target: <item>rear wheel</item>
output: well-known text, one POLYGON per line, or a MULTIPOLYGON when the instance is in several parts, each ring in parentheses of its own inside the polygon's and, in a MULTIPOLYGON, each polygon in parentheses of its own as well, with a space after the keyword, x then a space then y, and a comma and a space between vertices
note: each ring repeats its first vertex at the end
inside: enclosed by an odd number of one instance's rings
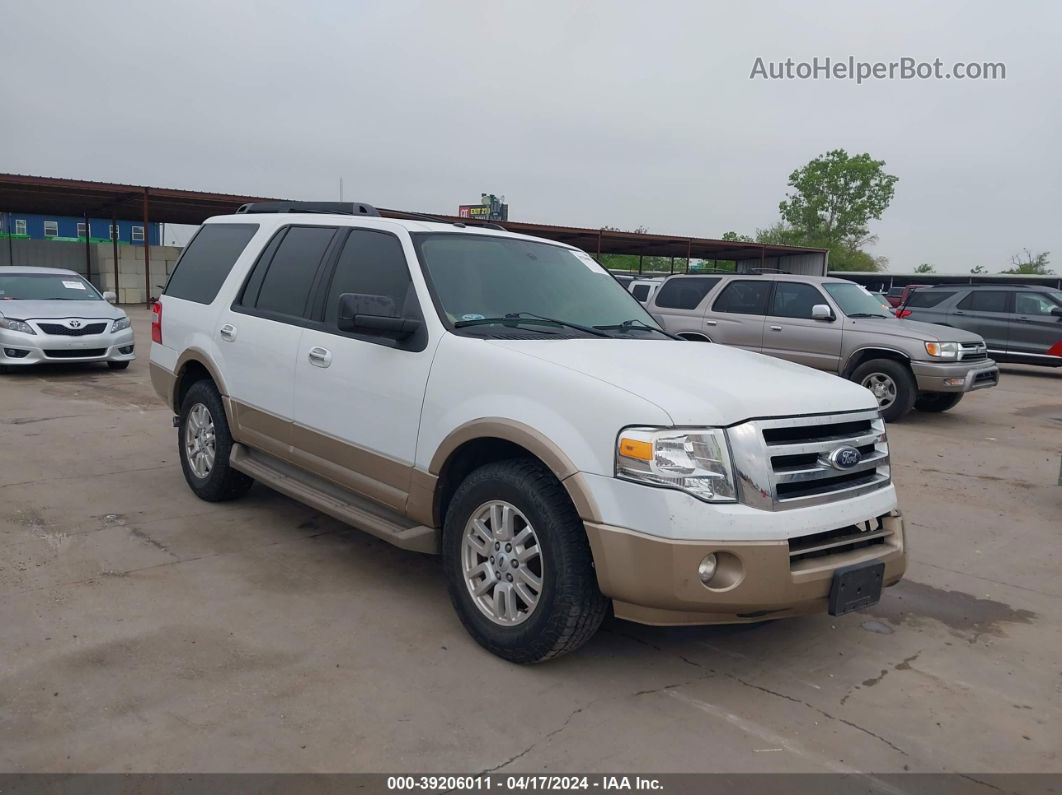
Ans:
POLYGON ((485 465, 469 475, 458 488, 447 511, 443 536, 443 563, 453 605, 467 631, 486 649, 505 659, 519 663, 537 663, 571 651, 586 643, 596 632, 608 609, 608 600, 599 592, 586 532, 561 483, 539 462, 532 459, 514 459, 485 465))
POLYGON ((963 393, 921 393, 915 401, 915 408, 920 411, 929 412, 943 412, 952 408, 958 404, 963 397, 963 393))
POLYGON ((196 495, 205 501, 223 501, 243 496, 253 483, 253 479, 231 468, 229 458, 233 443, 220 395, 215 385, 210 380, 200 380, 193 384, 182 401, 178 432, 180 460, 186 481, 196 495))
POLYGON ((883 418, 886 422, 895 421, 909 412, 914 404, 917 393, 916 386, 913 376, 907 367, 900 362, 890 359, 875 359, 864 363, 855 369, 850 379, 870 390, 876 399, 883 418))

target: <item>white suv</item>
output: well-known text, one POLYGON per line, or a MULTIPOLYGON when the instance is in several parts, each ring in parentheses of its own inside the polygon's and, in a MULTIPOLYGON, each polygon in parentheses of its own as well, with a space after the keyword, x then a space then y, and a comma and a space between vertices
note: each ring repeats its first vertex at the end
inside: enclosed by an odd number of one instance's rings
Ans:
POLYGON ((150 370, 155 389, 178 416, 180 458, 188 485, 204 500, 240 497, 255 480, 408 550, 441 554, 452 602, 465 627, 482 646, 509 660, 534 663, 574 649, 592 637, 610 606, 619 618, 651 624, 746 622, 826 610, 837 614, 872 604, 905 570, 904 532, 891 479, 885 431, 873 396, 864 388, 805 367, 721 346, 691 344, 664 333, 633 297, 586 253, 565 245, 484 227, 380 217, 369 205, 269 204, 208 220, 188 245, 155 309, 150 370))

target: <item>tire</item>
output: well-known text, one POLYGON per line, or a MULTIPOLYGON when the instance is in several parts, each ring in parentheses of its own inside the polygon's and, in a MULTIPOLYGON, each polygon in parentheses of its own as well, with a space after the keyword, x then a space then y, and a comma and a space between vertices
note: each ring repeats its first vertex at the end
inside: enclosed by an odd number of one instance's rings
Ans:
POLYGON ((204 379, 193 383, 182 401, 178 429, 178 450, 185 479, 192 491, 201 499, 212 502, 231 500, 244 495, 254 482, 252 478, 231 468, 229 458, 233 443, 220 395, 212 381, 204 379), (198 450, 209 449, 209 441, 213 442, 213 459, 208 463, 207 458, 190 459, 190 444, 198 450), (193 442, 197 429, 202 429, 203 433, 193 442))
POLYGON ((892 359, 875 359, 866 362, 857 367, 850 376, 850 380, 862 385, 872 391, 877 399, 883 419, 887 422, 896 421, 908 413, 914 405, 917 393, 914 377, 905 365, 892 359), (882 387, 879 394, 875 387, 882 387))
POLYGON ((124 370, 128 368, 130 363, 129 361, 109 361, 107 364, 109 369, 113 370, 118 371, 124 370))
POLYGON ((918 396, 914 405, 917 410, 927 412, 944 412, 956 406, 962 398, 964 393, 923 393, 918 396))
POLYGON ((608 611, 609 602, 598 589, 588 540, 582 523, 561 483, 536 459, 518 458, 488 464, 472 472, 459 486, 446 513, 442 540, 443 564, 451 600, 464 628, 483 648, 507 660, 521 664, 537 663, 576 650, 594 635, 608 611), (472 596, 473 582, 481 588, 481 597, 472 596), (530 583, 538 577, 538 594, 530 583))

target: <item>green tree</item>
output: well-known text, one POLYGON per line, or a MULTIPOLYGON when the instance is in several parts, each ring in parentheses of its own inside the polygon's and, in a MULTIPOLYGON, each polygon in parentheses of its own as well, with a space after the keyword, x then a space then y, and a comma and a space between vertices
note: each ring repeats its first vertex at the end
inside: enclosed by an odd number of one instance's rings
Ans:
POLYGON ((1012 268, 1004 270, 1001 273, 1012 274, 1037 275, 1045 275, 1054 274, 1053 270, 1047 267, 1049 263, 1049 251, 1041 252, 1034 256, 1030 249, 1026 248, 1023 252, 1011 257, 1012 268))
POLYGON ((836 149, 814 159, 790 174, 788 184, 792 190, 778 206, 785 224, 799 231, 806 239, 820 241, 828 247, 842 243, 853 249, 858 249, 865 243, 869 234, 868 223, 874 219, 879 219, 893 198, 895 184, 899 178, 884 172, 885 162, 872 159, 867 153, 850 156, 842 149, 836 149))
POLYGON ((986 267, 982 265, 978 265, 970 270, 970 273, 976 275, 981 275, 989 273, 986 267))
POLYGON ((913 272, 917 274, 928 274, 935 273, 935 268, 932 264, 926 263, 922 263, 915 268, 913 272))

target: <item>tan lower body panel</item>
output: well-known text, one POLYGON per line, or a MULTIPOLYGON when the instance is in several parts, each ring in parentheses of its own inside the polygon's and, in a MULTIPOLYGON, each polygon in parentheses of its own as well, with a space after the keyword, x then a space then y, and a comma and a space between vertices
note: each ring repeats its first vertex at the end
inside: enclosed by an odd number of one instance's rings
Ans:
POLYGON ((233 467, 273 489, 331 516, 404 549, 436 555, 439 550, 439 534, 437 530, 410 521, 400 514, 377 505, 371 501, 277 458, 253 451, 241 444, 235 444, 229 460, 233 467))
POLYGON ((897 583, 906 569, 903 522, 899 515, 889 515, 882 520, 891 532, 884 543, 800 562, 791 566, 787 541, 738 542, 684 541, 658 538, 616 527, 589 522, 585 523, 601 591, 612 599, 617 617, 648 624, 667 625, 737 623, 826 611, 833 572, 840 567, 878 559, 885 563, 884 585, 897 583), (698 575, 698 565, 709 552, 716 552, 719 562, 716 587, 705 587, 698 575))
POLYGON ((174 390, 176 382, 176 375, 167 369, 153 362, 149 362, 149 371, 151 383, 157 395, 164 401, 166 405, 172 407, 174 399, 174 390))

